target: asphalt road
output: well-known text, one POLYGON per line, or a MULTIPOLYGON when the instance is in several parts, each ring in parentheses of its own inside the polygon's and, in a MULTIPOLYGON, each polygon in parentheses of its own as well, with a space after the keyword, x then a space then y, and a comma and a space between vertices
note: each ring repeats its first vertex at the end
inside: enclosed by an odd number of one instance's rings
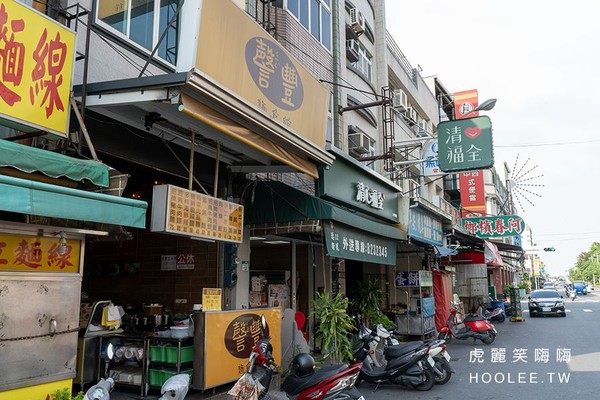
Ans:
MULTIPOLYGON (((503 323, 495 323, 498 334, 493 345, 485 345, 478 341, 474 343, 472 339, 461 341, 453 339, 447 347, 452 358, 451 364, 456 372, 446 385, 436 386, 430 391, 424 392, 389 384, 380 386, 375 392, 375 386, 364 382, 357 386, 366 400, 396 400, 400 399, 421 400, 462 400, 529 399, 562 400, 579 398, 596 399, 600 393, 600 290, 585 296, 578 296, 574 302, 565 296, 567 317, 529 317, 526 302, 522 302, 523 320, 519 322, 512 322, 508 319, 503 323)), ((224 400, 230 398, 224 393, 226 387, 217 393, 190 391, 185 400, 224 400)), ((111 400, 125 400, 139 398, 139 391, 118 388, 111 394, 111 400)), ((161 394, 153 391, 147 399, 157 399, 161 394)))
MULTIPOLYGON (((584 398, 593 399, 598 398, 600 391, 600 292, 579 297, 573 302, 565 296, 567 317, 540 317, 530 318, 527 311, 523 312, 523 321, 496 323, 497 337, 493 345, 485 345, 478 341, 474 343, 472 339, 463 341, 452 340, 447 349, 452 357, 451 365, 457 372, 446 385, 434 387, 431 391, 423 392, 391 385, 381 386, 374 392, 375 385, 363 383, 358 387, 367 400, 383 400, 403 398, 414 400, 469 399, 542 399, 546 400, 584 398)), ((522 310, 527 310, 527 302, 522 302, 522 310)))

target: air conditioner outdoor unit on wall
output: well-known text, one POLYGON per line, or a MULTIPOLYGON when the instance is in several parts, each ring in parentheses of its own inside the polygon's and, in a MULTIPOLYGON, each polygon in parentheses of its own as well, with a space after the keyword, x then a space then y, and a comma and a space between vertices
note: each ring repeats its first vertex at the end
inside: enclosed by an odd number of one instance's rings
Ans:
POLYGON ((363 14, 357 8, 354 8, 350 9, 350 24, 352 29, 356 35, 360 35, 365 32, 365 20, 363 14))
POLYGON ((416 110, 412 107, 407 107, 406 113, 405 114, 405 118, 408 123, 412 126, 412 125, 417 124, 417 114, 416 110))
POLYGON ((416 137, 424 137, 428 136, 428 133, 426 120, 422 119, 418 120, 418 125, 415 126, 415 133, 416 137))
POLYGON ((406 111, 408 106, 407 107, 408 102, 406 93, 403 90, 399 89, 398 90, 394 90, 392 93, 392 108, 400 112, 404 112, 406 111))
MULTIPOLYGON (((361 155, 369 153, 370 149, 370 140, 368 136, 362 132, 356 132, 356 131, 348 134, 348 147, 350 151, 356 154, 360 154, 361 155)), ((351 132, 353 130, 351 126, 350 128, 351 132)))
POLYGON ((346 41, 346 56, 348 60, 349 61, 353 63, 356 62, 360 59, 360 55, 358 51, 359 47, 360 47, 358 41, 354 39, 351 39, 346 41))

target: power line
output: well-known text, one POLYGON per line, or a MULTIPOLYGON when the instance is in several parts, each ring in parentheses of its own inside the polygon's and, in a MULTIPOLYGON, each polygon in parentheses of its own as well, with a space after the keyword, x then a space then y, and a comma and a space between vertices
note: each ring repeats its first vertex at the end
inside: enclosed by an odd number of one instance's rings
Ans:
POLYGON ((555 146, 575 144, 583 144, 596 142, 600 142, 600 139, 588 139, 590 140, 570 141, 565 142, 543 143, 520 144, 514 145, 495 145, 495 147, 509 148, 526 147, 534 147, 551 146, 555 146))

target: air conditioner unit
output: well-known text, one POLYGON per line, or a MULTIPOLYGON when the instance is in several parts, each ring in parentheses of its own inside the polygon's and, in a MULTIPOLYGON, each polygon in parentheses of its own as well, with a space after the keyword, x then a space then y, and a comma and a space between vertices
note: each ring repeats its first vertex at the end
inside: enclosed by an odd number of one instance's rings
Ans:
POLYGON ((365 32, 365 20, 363 15, 357 8, 354 8, 350 9, 350 24, 352 29, 356 35, 360 35, 365 32))
POLYGON ((398 90, 394 90, 392 93, 392 108, 400 112, 404 112, 406 111, 408 106, 407 107, 408 102, 406 93, 403 90, 399 89, 398 90))
POLYGON ((418 122, 418 126, 415 126, 415 135, 418 137, 424 137, 428 136, 428 133, 426 120, 420 119, 418 122))
POLYGON ((416 110, 412 107, 407 107, 406 113, 405 114, 405 118, 407 122, 410 126, 417 124, 417 114, 416 110))
POLYGON ((348 147, 351 152, 362 155, 370 152, 370 139, 365 133, 361 132, 356 132, 356 129, 353 129, 353 127, 350 127, 350 131, 354 130, 354 132, 348 134, 348 147))
POLYGON ((360 46, 358 41, 354 39, 351 39, 346 41, 346 56, 348 60, 349 61, 353 63, 358 61, 360 58, 359 50, 360 46))

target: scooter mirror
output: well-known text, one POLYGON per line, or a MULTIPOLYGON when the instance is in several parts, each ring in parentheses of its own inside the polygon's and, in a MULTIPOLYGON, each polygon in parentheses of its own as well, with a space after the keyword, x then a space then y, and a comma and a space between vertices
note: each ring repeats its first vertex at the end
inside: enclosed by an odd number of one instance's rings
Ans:
POLYGON ((265 330, 267 326, 266 319, 264 315, 261 315, 261 326, 263 330, 265 330))
POLYGON ((109 343, 107 346, 106 351, 106 357, 108 360, 112 360, 114 357, 115 351, 113 343, 109 343))

